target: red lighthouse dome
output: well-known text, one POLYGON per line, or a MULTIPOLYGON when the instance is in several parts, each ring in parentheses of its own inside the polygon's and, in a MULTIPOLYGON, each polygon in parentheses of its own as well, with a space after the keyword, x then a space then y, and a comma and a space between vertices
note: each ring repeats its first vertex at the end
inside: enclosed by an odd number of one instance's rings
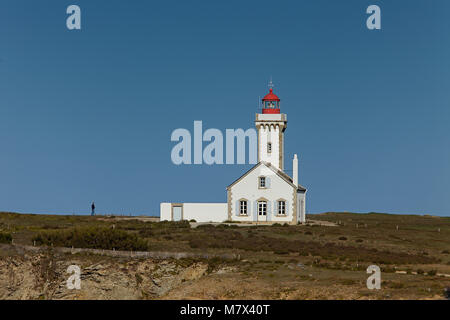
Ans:
POLYGON ((268 94, 261 100, 264 101, 280 101, 280 100, 277 95, 276 96, 273 92, 273 90, 271 87, 270 90, 269 94, 268 94))
POLYGON ((272 88, 270 88, 270 91, 262 100, 263 107, 262 112, 264 114, 280 114, 280 100, 277 95, 274 94, 272 88))

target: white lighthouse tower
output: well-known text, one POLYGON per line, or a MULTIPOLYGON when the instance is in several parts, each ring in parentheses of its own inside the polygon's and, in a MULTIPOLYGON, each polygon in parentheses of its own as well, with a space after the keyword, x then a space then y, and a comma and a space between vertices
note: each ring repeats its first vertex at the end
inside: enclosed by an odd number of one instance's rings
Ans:
POLYGON ((284 132, 287 126, 287 118, 286 114, 280 113, 280 99, 273 92, 272 80, 269 85, 270 91, 262 100, 262 109, 261 113, 256 114, 255 124, 258 132, 258 161, 264 161, 270 163, 277 168, 284 171, 284 132))

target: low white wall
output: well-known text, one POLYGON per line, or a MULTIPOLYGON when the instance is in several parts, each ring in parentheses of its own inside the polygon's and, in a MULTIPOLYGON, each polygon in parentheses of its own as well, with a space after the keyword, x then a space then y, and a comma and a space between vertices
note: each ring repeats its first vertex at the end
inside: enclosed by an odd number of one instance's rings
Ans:
POLYGON ((171 203, 161 203, 160 206, 160 221, 168 220, 169 222, 171 219, 171 203))
POLYGON ((194 219, 198 222, 222 222, 228 220, 228 208, 227 203, 183 203, 183 220, 189 220, 194 219))
MULTIPOLYGON (((228 220, 228 207, 227 203, 182 203, 183 210, 183 220, 189 220, 193 219, 199 222, 222 222, 228 220)), ((160 208, 160 220, 162 221, 166 220, 171 221, 172 217, 171 212, 171 203, 161 203, 160 208)))

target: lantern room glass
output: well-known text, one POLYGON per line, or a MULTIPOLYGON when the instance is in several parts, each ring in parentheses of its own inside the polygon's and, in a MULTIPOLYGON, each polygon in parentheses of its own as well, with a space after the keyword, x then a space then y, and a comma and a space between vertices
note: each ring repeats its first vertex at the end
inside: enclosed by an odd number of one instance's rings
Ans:
POLYGON ((279 109, 279 101, 265 101, 264 104, 264 108, 269 109, 279 109))

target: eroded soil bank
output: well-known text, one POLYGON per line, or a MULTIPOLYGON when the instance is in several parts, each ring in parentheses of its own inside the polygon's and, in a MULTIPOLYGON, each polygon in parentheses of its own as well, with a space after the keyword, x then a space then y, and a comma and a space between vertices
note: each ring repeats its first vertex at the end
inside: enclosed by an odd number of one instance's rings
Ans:
POLYGON ((368 275, 362 270, 354 271, 322 268, 299 263, 292 260, 280 260, 273 262, 259 258, 236 260, 214 258, 210 259, 186 258, 179 259, 169 258, 165 259, 118 257, 85 253, 72 253, 61 252, 56 248, 36 248, 32 250, 12 245, 1 245, 0 250, 0 299, 443 299, 442 291, 448 279, 419 275, 389 273, 383 274, 382 290, 368 290, 365 284, 368 275), (66 271, 70 265, 79 265, 81 272, 81 290, 71 290, 67 288, 67 281, 71 275, 66 271))

